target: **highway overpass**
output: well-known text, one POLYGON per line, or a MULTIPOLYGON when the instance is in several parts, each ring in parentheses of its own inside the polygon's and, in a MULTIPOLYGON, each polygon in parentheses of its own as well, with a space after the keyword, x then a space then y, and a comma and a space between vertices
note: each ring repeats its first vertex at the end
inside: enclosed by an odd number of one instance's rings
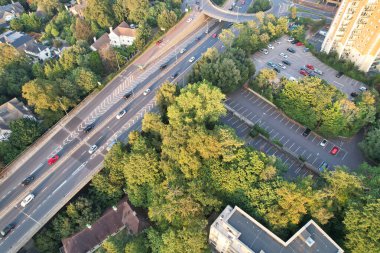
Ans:
POLYGON ((200 4, 200 8, 204 14, 220 21, 224 21, 237 23, 241 23, 251 21, 257 21, 256 15, 252 14, 247 14, 242 10, 243 6, 240 5, 240 1, 237 1, 237 3, 233 10, 233 11, 226 10, 221 8, 221 7, 216 6, 211 0, 201 0, 200 4))

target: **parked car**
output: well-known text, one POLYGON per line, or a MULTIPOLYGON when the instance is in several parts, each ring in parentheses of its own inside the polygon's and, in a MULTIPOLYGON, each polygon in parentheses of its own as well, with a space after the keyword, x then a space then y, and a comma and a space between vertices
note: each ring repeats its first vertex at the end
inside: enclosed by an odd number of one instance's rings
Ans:
POLYGON ((21 184, 24 186, 28 185, 34 180, 34 176, 32 175, 28 177, 23 180, 21 184))
POLYGON ((195 58, 194 56, 190 58, 189 61, 190 63, 194 62, 195 58))
POLYGON ((188 18, 186 22, 189 23, 193 20, 192 18, 188 18))
POLYGON ((214 33, 212 36, 213 38, 217 38, 218 36, 218 34, 214 33))
POLYGON ((307 64, 306 67, 307 68, 311 70, 314 70, 314 66, 310 64, 307 64))
POLYGON ((301 69, 299 72, 300 74, 304 76, 308 76, 308 73, 304 70, 301 69))
POLYGON ((296 40, 294 40, 290 42, 292 43, 290 44, 296 44, 300 41, 296 40))
POLYGON ((35 195, 34 194, 30 194, 26 196, 22 201, 20 205, 23 207, 25 207, 27 205, 34 199, 35 195))
POLYGON ((59 157, 58 155, 54 155, 54 156, 48 159, 48 165, 52 165, 58 161, 59 157))
POLYGON ((2 239, 6 237, 15 227, 15 224, 13 223, 9 224, 5 227, 5 228, 0 231, 0 239, 2 239))
POLYGON ((131 92, 126 93, 123 97, 125 99, 127 99, 133 95, 133 93, 131 92))
POLYGON ((335 155, 339 152, 339 148, 336 146, 335 146, 331 149, 330 153, 331 155, 335 155))
POLYGON ((321 165, 319 166, 319 170, 320 172, 324 172, 324 171, 328 170, 328 163, 324 161, 323 161, 321 165))
POLYGON ((268 44, 268 46, 266 46, 270 49, 274 49, 274 46, 272 44, 268 44))
POLYGON ((125 115, 127 111, 125 110, 120 111, 116 116, 116 119, 120 119, 125 115))
POLYGON ((272 68, 278 73, 280 73, 282 71, 277 67, 272 68))
POLYGON ((357 97, 358 95, 358 93, 354 92, 353 91, 350 95, 353 97, 357 97))
POLYGON ((337 78, 340 78, 343 74, 343 72, 338 72, 336 75, 337 78))
POLYGON ((365 92, 363 91, 367 91, 367 88, 363 86, 359 88, 359 90, 365 92))
POLYGON ((296 52, 293 48, 289 47, 288 49, 287 47, 287 51, 291 52, 292 53, 296 53, 296 52))
POLYGON ((314 72, 320 75, 323 75, 323 72, 320 70, 316 68, 315 67, 314 72))
POLYGON ((292 63, 287 60, 282 60, 282 64, 283 63, 289 66, 292 65, 290 64, 292 63))
POLYGON ((298 42, 297 41, 296 46, 303 46, 304 44, 302 42, 298 42))
POLYGON ((266 55, 270 52, 266 49, 261 49, 260 52, 264 53, 266 55))
POLYGON ((327 145, 327 141, 328 140, 324 139, 320 142, 320 146, 325 147, 327 145))
POLYGON ((157 47, 159 45, 164 41, 161 39, 157 41, 156 43, 157 47))
POLYGON ((268 66, 273 68, 273 67, 277 66, 272 62, 267 62, 267 64, 268 66))
POLYGON ((291 42, 295 39, 291 37, 286 40, 289 42, 291 42))
POLYGON ((311 129, 307 128, 306 128, 302 134, 305 138, 306 137, 311 133, 311 129))
POLYGON ((293 81, 297 82, 297 79, 296 78, 291 76, 292 77, 289 77, 290 82, 291 81, 293 81))
POLYGON ((282 63, 278 63, 278 66, 282 68, 282 69, 286 69, 286 66, 282 63))
POLYGON ((281 56, 286 59, 287 57, 288 59, 288 55, 284 53, 280 53, 280 57, 281 56))
POLYGON ((149 93, 150 93, 151 89, 150 91, 150 88, 146 89, 143 93, 144 97, 145 96, 149 93))
POLYGON ((95 126, 95 123, 94 122, 86 126, 83 130, 83 131, 87 133, 91 131, 95 126))
POLYGON ((92 154, 97 150, 98 146, 96 145, 92 145, 89 150, 89 152, 88 150, 89 154, 92 154))
POLYGON ((184 48, 182 48, 180 51, 181 55, 182 54, 187 50, 184 48))

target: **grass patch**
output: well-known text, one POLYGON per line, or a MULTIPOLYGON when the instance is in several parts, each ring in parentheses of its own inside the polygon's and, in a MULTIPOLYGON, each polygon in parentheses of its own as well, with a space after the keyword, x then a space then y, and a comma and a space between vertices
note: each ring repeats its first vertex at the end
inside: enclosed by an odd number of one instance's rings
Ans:
POLYGON ((273 143, 278 146, 281 147, 283 147, 283 145, 279 139, 273 139, 272 142, 273 143))
POLYGON ((249 134, 252 138, 254 138, 260 134, 269 139, 270 135, 269 136, 269 132, 268 132, 264 129, 259 126, 260 125, 255 124, 252 128, 249 134))
POLYGON ((302 156, 299 156, 299 160, 303 162, 306 162, 306 158, 302 156))

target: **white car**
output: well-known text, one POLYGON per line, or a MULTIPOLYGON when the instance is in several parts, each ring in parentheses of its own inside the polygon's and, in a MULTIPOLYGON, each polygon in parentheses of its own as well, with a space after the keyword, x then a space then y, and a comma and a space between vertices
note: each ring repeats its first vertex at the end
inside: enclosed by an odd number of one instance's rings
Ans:
POLYGON ((187 50, 184 48, 182 48, 180 51, 181 55, 182 54, 187 50))
POLYGON ((328 140, 324 139, 320 142, 320 146, 325 147, 327 145, 327 141, 328 140))
POLYGON ((186 22, 189 23, 193 20, 192 18, 188 18, 186 22))
POLYGON ((291 37, 286 40, 289 42, 291 42, 295 39, 291 37))
POLYGON ((28 204, 33 200, 35 196, 32 194, 27 195, 23 200, 22 199, 21 206, 24 207, 28 204))
POLYGON ((145 96, 149 93, 150 93, 151 89, 150 91, 150 88, 146 89, 143 93, 144 97, 145 96))
POLYGON ((98 148, 97 145, 92 145, 89 150, 89 152, 88 150, 89 154, 93 154, 97 149, 98 148))
POLYGON ((126 110, 124 110, 120 111, 116 116, 116 119, 120 119, 121 118, 126 114, 126 110))
POLYGON ((270 52, 266 49, 261 49, 260 51, 266 55, 270 52))
POLYGON ((363 91, 367 91, 367 88, 363 86, 359 88, 359 90, 365 92, 363 91))
POLYGON ((189 61, 190 63, 194 62, 195 58, 194 56, 190 58, 189 61))
POLYGON ((291 81, 293 81, 297 82, 297 79, 294 77, 293 76, 289 77, 290 82, 291 81))
POLYGON ((274 49, 274 46, 272 44, 268 44, 268 48, 270 49, 274 49))
POLYGON ((286 59, 287 57, 288 59, 288 55, 284 53, 280 53, 280 57, 281 56, 286 59))
POLYGON ((286 66, 282 63, 278 63, 278 67, 279 65, 282 69, 286 69, 286 66))

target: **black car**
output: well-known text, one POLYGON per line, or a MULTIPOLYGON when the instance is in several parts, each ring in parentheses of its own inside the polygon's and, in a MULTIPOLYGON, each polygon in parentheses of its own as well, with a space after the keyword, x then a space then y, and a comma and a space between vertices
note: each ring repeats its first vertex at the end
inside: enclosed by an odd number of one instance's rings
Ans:
POLYGON ((340 78, 343 74, 343 72, 338 72, 336 75, 337 78, 340 78))
POLYGON ((163 63, 160 67, 161 70, 165 69, 168 65, 166 62, 164 65, 163 63))
POLYGON ((198 35, 197 40, 200 41, 202 37, 200 35, 199 37, 198 35))
POLYGON ((291 48, 287 48, 287 52, 288 51, 292 53, 295 53, 296 52, 293 48, 289 47, 291 48))
POLYGON ((304 132, 301 134, 305 137, 306 137, 310 134, 311 130, 312 129, 306 128, 304 132))
POLYGON ((24 186, 28 185, 34 180, 34 176, 32 175, 23 180, 21 184, 24 186))
POLYGON ((279 68, 277 67, 272 68, 278 73, 280 73, 281 72, 279 68))
POLYGON ((171 77, 172 79, 176 78, 179 74, 177 71, 176 73, 174 73, 171 77))
POLYGON ((353 91, 350 95, 353 97, 357 97, 358 95, 358 93, 354 92, 353 91))
POLYGON ((123 97, 125 99, 127 99, 132 96, 132 92, 130 92, 126 93, 123 97))
POLYGON ((11 231, 11 230, 15 228, 15 224, 11 224, 7 225, 4 229, 0 231, 0 239, 5 238, 11 231))
POLYGON ((283 63, 290 66, 291 64, 292 63, 287 60, 282 60, 283 63))
POLYGON ((87 133, 89 132, 94 128, 95 124, 96 123, 92 123, 88 125, 84 128, 84 130, 83 131, 87 133))
POLYGON ((295 44, 299 42, 299 40, 295 40, 291 41, 291 44, 295 44))

